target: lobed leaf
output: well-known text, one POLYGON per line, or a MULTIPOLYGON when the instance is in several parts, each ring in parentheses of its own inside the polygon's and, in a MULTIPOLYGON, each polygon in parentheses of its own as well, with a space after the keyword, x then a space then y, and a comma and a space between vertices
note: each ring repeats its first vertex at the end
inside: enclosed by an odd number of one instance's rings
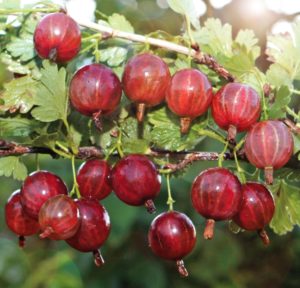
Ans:
POLYGON ((21 162, 19 157, 12 156, 8 156, 10 157, 0 158, 0 176, 11 177, 11 175, 14 179, 19 180, 23 180, 26 178, 27 174, 27 169, 25 165, 21 162))

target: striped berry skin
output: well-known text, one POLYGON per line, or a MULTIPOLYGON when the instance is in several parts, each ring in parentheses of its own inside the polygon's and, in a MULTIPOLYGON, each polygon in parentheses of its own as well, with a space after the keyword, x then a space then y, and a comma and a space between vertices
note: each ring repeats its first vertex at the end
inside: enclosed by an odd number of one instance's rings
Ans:
POLYGON ((196 231, 194 225, 188 216, 182 213, 175 211, 171 211, 160 214, 152 221, 148 234, 149 245, 154 253, 158 256, 165 259, 169 260, 176 261, 178 268, 179 273, 183 276, 188 276, 188 273, 184 266, 182 258, 189 254, 193 249, 196 243, 196 231))
POLYGON ((245 141, 245 152, 247 157, 251 164, 260 169, 265 169, 265 176, 267 184, 272 184, 273 180, 273 169, 278 169, 284 166, 290 159, 293 153, 293 148, 294 144, 292 135, 290 131, 281 121, 273 120, 269 120, 257 123, 256 123, 247 134, 245 141))
POLYGON ((60 194, 68 194, 67 188, 64 182, 57 176, 47 171, 36 171, 29 175, 25 180, 21 189, 21 202, 23 206, 26 213, 33 218, 37 220, 38 218, 39 211, 43 204, 50 198, 60 194))
POLYGON ((167 65, 160 57, 147 53, 146 53, 133 56, 126 64, 122 79, 123 88, 126 95, 130 100, 137 104, 137 118, 139 122, 143 121, 144 113, 146 107, 152 107, 158 105, 164 101, 167 88, 171 79, 171 75, 167 65))
POLYGON ((37 54, 42 58, 49 59, 55 62, 66 62, 74 58, 78 53, 80 49, 81 45, 81 34, 80 29, 77 23, 71 18, 67 15, 63 13, 53 13, 45 16, 38 24, 35 30, 34 35, 34 43, 37 54))
POLYGON ((264 228, 271 220, 274 214, 275 209, 275 205, 273 197, 270 191, 263 185, 259 183, 249 182, 242 186, 243 199, 241 207, 238 213, 234 216, 233 220, 242 228, 246 230, 253 231, 257 231, 262 239, 265 245, 269 245, 269 239, 264 228))
POLYGON ((95 200, 81 198, 81 199, 75 201, 80 213, 81 217, 81 223, 79 228, 75 235, 71 239, 66 240, 69 245, 74 248, 82 252, 93 252, 95 256, 95 264, 99 266, 105 263, 101 261, 102 262, 98 263, 99 255, 101 255, 98 249, 101 247, 108 237, 110 232, 110 219, 108 214, 104 207, 95 200))
POLYGON ((65 195, 57 195, 47 200, 41 208, 39 214, 39 222, 42 233, 40 235, 40 239, 49 238, 53 240, 65 240, 74 236, 79 228, 80 224, 80 216, 78 208, 73 199, 65 195))
POLYGON ((27 215, 24 210, 21 202, 20 190, 17 190, 12 194, 8 200, 7 204, 5 206, 5 217, 6 223, 10 230, 14 232, 15 234, 19 235, 19 246, 23 248, 25 244, 25 240, 24 236, 28 236, 36 234, 39 230, 39 222, 27 215))
POLYGON ((237 213, 240 208, 242 200, 242 187, 240 182, 236 176, 227 169, 223 168, 211 168, 204 171, 197 176, 193 183, 191 193, 192 204, 196 211, 208 220, 204 233, 204 239, 212 239, 213 235, 214 221, 229 220, 237 213))
POLYGON ((111 169, 108 163, 103 160, 94 159, 86 161, 82 164, 78 171, 77 176, 77 182, 79 186, 80 193, 82 197, 94 199, 101 200, 105 198, 110 194, 112 190, 110 180, 110 175, 111 169))
POLYGON ((167 90, 166 99, 169 108, 172 111, 180 117, 181 117, 181 133, 187 133, 192 120, 193 119, 205 113, 208 109, 211 103, 213 97, 211 84, 205 74, 195 69, 184 69, 175 73, 172 78, 171 82, 167 90))
POLYGON ((213 97, 211 109, 214 120, 219 127, 223 129, 228 131, 228 140, 234 140, 235 136, 237 132, 246 131, 250 129, 253 124, 257 122, 260 117, 261 109, 260 97, 254 89, 247 85, 238 83, 228 83, 217 92, 213 97))
POLYGON ((101 64, 91 64, 83 67, 76 72, 71 81, 70 86, 70 99, 74 108, 82 114, 88 116, 92 116, 96 114, 108 114, 114 111, 119 104, 122 93, 121 82, 115 73, 109 68, 101 64))
POLYGON ((155 207, 152 200, 159 194, 161 186, 161 180, 154 163, 145 156, 136 154, 132 154, 122 159, 113 167, 111 175, 113 189, 118 198, 129 205, 136 206, 145 205, 149 213, 155 212, 155 207))

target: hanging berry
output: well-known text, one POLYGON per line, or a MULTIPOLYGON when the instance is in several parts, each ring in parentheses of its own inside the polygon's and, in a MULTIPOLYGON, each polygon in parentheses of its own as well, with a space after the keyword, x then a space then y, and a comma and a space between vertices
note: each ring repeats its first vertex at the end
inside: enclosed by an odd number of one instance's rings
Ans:
POLYGON ((227 131, 228 131, 228 140, 234 140, 237 132, 247 131, 253 124, 259 120, 261 109, 260 97, 254 89, 247 85, 239 83, 228 83, 223 87, 214 95, 211 108, 212 110, 212 115, 215 121, 219 127, 227 131))
POLYGON ((137 118, 139 122, 143 121, 145 109, 147 107, 152 107, 158 105, 164 101, 167 87, 168 87, 171 77, 168 66, 160 57, 146 53, 132 57, 128 62, 125 67, 122 80, 124 92, 130 100, 137 104, 137 118))
POLYGON ((293 153, 293 138, 291 133, 287 127, 281 121, 271 120, 256 123, 247 134, 245 141, 245 152, 250 163, 260 169, 264 169, 266 182, 268 184, 273 184, 273 170, 283 167, 289 160, 293 153))
POLYGON ((242 200, 242 195, 241 184, 237 177, 227 169, 223 168, 211 168, 204 171, 197 176, 193 183, 191 193, 192 203, 197 212, 207 219, 207 224, 204 233, 204 239, 212 239, 215 221, 227 220, 231 219, 237 213, 240 208, 242 200))
POLYGON ((180 117, 181 127, 181 133, 187 133, 189 129, 191 122, 194 118, 199 117, 207 111, 212 100, 212 88, 211 84, 205 74, 195 69, 184 69, 179 71, 174 74, 167 90, 166 99, 169 108, 176 114, 180 117))

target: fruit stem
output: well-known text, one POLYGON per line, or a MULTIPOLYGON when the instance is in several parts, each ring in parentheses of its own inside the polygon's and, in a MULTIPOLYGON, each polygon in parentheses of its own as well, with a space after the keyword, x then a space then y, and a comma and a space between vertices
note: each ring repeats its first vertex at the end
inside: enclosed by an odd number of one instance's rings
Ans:
POLYGON ((179 274, 184 277, 187 277, 189 275, 187 269, 185 268, 184 261, 182 260, 177 260, 176 263, 178 270, 179 274))
POLYGON ((181 117, 180 120, 180 132, 183 134, 187 134, 189 131, 192 120, 190 117, 181 117))
POLYGON ((73 181, 73 185, 72 189, 70 193, 70 197, 71 196, 75 193, 78 199, 81 198, 80 192, 79 190, 79 186, 77 181, 76 172, 75 161, 75 157, 73 154, 71 161, 72 165, 73 181))
POLYGON ((237 153, 235 148, 233 151, 235 163, 237 168, 237 171, 240 177, 241 183, 244 184, 246 183, 246 178, 244 172, 244 170, 240 167, 239 162, 237 157, 237 153))
POLYGON ((102 123, 101 118, 102 111, 100 109, 100 111, 93 113, 92 118, 96 127, 99 131, 102 131, 103 127, 102 123))
POLYGON ((20 237, 19 235, 19 246, 20 248, 24 248, 25 244, 25 237, 21 235, 20 237))
POLYGON ((167 186, 168 196, 167 205, 169 205, 169 211, 173 211, 173 205, 175 202, 175 201, 172 196, 170 181, 170 174, 167 174, 166 176, 166 180, 167 186))
POLYGON ((93 253, 94 258, 94 262, 97 267, 99 267, 105 264, 104 258, 103 257, 100 251, 101 250, 94 250, 93 253))
POLYGON ((140 121, 140 123, 143 122, 145 112, 146 108, 146 104, 144 103, 138 103, 137 106, 136 116, 139 123, 140 121))
POLYGON ((58 12, 60 10, 57 6, 57 8, 45 8, 21 9, 0 9, 0 15, 6 14, 9 15, 21 13, 23 14, 30 13, 37 13, 35 12, 47 13, 58 12))
POLYGON ((57 58, 57 50, 56 48, 52 48, 49 53, 48 55, 48 59, 52 62, 55 62, 57 58))
POLYGON ((229 142, 226 142, 226 143, 223 150, 219 155, 218 163, 218 167, 222 167, 223 166, 224 156, 228 148, 229 142))
POLYGON ((153 200, 149 199, 150 200, 147 200, 144 204, 147 210, 150 214, 152 214, 156 212, 156 208, 154 204, 153 200))
POLYGON ((272 185, 273 183, 273 167, 265 167, 264 170, 265 180, 268 185, 272 185))
POLYGON ((122 131, 120 128, 117 141, 116 146, 118 152, 120 157, 123 158, 124 156, 124 154, 122 148, 122 131))
POLYGON ((267 246, 271 243, 270 242, 267 232, 266 233, 265 229, 260 229, 262 230, 258 230, 258 234, 259 236, 262 240, 264 245, 267 246))
POLYGON ((211 240, 214 236, 214 230, 215 224, 215 220, 211 219, 207 219, 206 224, 203 235, 205 240, 211 240))
POLYGON ((230 142, 235 142, 236 134, 237 134, 237 130, 236 126, 232 125, 229 125, 227 137, 227 140, 230 142))
POLYGON ((54 232, 52 227, 49 227, 49 226, 45 228, 43 232, 39 235, 41 239, 43 239, 47 238, 54 232))
POLYGON ((39 154, 37 154, 39 153, 35 154, 36 169, 36 171, 39 171, 40 169, 39 154))

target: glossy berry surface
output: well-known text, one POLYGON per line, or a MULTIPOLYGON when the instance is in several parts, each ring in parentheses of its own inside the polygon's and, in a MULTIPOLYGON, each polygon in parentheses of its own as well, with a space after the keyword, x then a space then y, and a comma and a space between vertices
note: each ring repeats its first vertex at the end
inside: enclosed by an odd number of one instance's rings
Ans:
POLYGON ((10 230, 16 234, 20 236, 20 246, 24 246, 24 236, 28 236, 36 234, 39 230, 39 225, 38 221, 28 216, 25 212, 22 206, 21 201, 20 190, 16 190, 11 196, 8 200, 7 204, 5 206, 5 217, 6 223, 10 230))
POLYGON ((263 229, 271 220, 274 214, 275 209, 275 205, 273 197, 270 191, 263 185, 259 183, 250 182, 243 185, 242 188, 243 198, 241 207, 238 213, 234 216, 233 220, 242 228, 246 230, 255 231, 255 230, 259 231, 263 229))
POLYGON ((166 99, 169 108, 176 114, 181 118, 182 128, 182 132, 187 132, 188 127, 184 126, 184 121, 190 124, 191 120, 205 113, 208 109, 213 97, 211 84, 205 74, 195 69, 184 69, 179 71, 174 74, 167 90, 166 99))
POLYGON ((122 159, 116 164, 111 173, 113 190, 119 199, 126 203, 130 205, 137 206, 145 204, 149 212, 153 212, 154 208, 152 200, 159 194, 161 185, 160 176, 155 166, 152 161, 145 156, 136 154, 132 154, 122 159))
POLYGON ((251 164, 260 169, 265 169, 266 180, 268 184, 271 184, 273 180, 272 173, 273 169, 277 169, 283 167, 289 160, 293 153, 293 147, 294 147, 292 135, 287 126, 280 121, 272 120, 264 121, 255 124, 247 134, 245 142, 245 152, 247 157, 251 164))
POLYGON ((80 215, 77 206, 73 200, 69 197, 65 195, 58 195, 53 197, 46 201, 44 205, 41 208, 39 214, 39 222, 42 233, 40 235, 41 238, 49 238, 53 240, 64 240, 70 238, 75 235, 80 225, 80 215))
POLYGON ((93 159, 89 160, 82 164, 78 171, 77 176, 77 180, 79 187, 80 193, 82 197, 95 199, 100 200, 104 199, 106 197, 110 194, 112 190, 110 180, 110 172, 111 170, 109 164, 103 160, 93 159))
POLYGON ((195 245, 196 241, 196 231, 194 226, 192 222, 185 214, 175 211, 166 212, 159 215, 155 218, 151 224, 148 236, 149 245, 154 253, 158 256, 165 259, 170 260, 181 262, 183 257, 184 257, 192 251, 195 245))
POLYGON ((237 177, 227 169, 223 168, 211 168, 204 171, 197 176, 193 183, 191 192, 192 204, 198 213, 207 219, 208 219, 206 229, 204 233, 204 238, 211 239, 213 236, 214 221, 227 220, 231 219, 236 214, 240 208, 242 200, 242 189, 241 184, 237 177))
POLYGON ((116 109, 120 101, 122 93, 122 90, 120 81, 116 74, 109 68, 101 64, 91 64, 83 67, 76 72, 71 81, 70 86, 70 99, 74 108, 84 115, 91 116, 96 113, 108 114, 116 109))
POLYGON ((96 201, 88 199, 81 198, 75 202, 79 210, 81 217, 81 223, 79 228, 76 234, 71 238, 67 240, 67 243, 74 248, 82 252, 95 252, 101 247, 108 237, 110 232, 110 219, 108 214, 104 207, 96 201))
POLYGON ((228 83, 217 92, 213 97, 211 109, 214 120, 219 127, 225 130, 229 131, 229 138, 234 138, 236 133, 237 132, 246 131, 251 128, 251 126, 259 120, 260 115, 261 111, 261 107, 260 98, 258 94, 254 89, 247 85, 238 83, 228 83))
POLYGON ((160 57, 147 53, 134 56, 129 60, 125 67, 122 79, 123 88, 126 95, 130 100, 138 104, 143 104, 138 107, 138 120, 141 121, 143 117, 143 111, 139 111, 145 108, 145 106, 150 107, 155 106, 163 102, 165 98, 166 90, 169 84, 171 77, 168 66, 166 64, 160 57))
POLYGON ((29 175, 25 180, 22 187, 21 192, 21 202, 23 206, 26 213, 35 219, 38 219, 39 210, 44 203, 50 198, 57 195, 62 194, 67 194, 67 188, 63 181, 57 176, 47 171, 38 171, 29 175))
POLYGON ((34 34, 34 44, 37 54, 42 58, 49 59, 56 62, 66 62, 74 58, 78 53, 80 49, 81 43, 81 34, 80 29, 78 25, 72 18, 67 15, 63 13, 53 13, 47 15, 41 19, 36 28, 34 34))

